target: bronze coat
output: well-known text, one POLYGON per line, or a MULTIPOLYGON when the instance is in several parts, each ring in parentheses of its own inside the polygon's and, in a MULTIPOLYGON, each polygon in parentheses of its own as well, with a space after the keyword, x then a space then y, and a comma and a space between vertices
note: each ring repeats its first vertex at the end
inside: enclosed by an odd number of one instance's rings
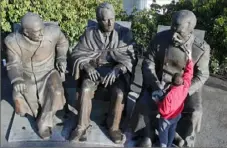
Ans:
MULTIPOLYGON (((186 64, 186 54, 184 49, 182 48, 173 47, 171 43, 172 41, 172 34, 170 30, 168 30, 159 33, 156 35, 148 51, 149 55, 144 59, 142 67, 143 77, 144 89, 151 87, 152 91, 158 89, 158 85, 164 86, 166 83, 170 82, 172 77, 174 73, 178 72, 179 73, 183 73, 184 68, 186 64)), ((200 89, 209 77, 209 66, 210 52, 210 48, 208 44, 204 41, 197 38, 195 38, 192 49, 192 59, 194 63, 194 75, 192 80, 192 84, 190 88, 189 93, 191 95, 200 89)))
POLYGON ((69 46, 68 41, 63 34, 58 26, 49 24, 45 24, 44 31, 44 35, 41 43, 34 42, 30 40, 26 37, 19 31, 10 34, 6 37, 5 42, 7 49, 7 65, 8 75, 12 84, 17 81, 20 80, 24 81, 27 86, 27 91, 24 95, 13 90, 13 99, 20 101, 20 109, 22 116, 26 113, 36 117, 38 112, 38 108, 39 104, 42 108, 48 101, 48 107, 44 110, 49 112, 58 110, 63 108, 63 106, 65 103, 65 99, 64 94, 58 102, 55 101, 54 93, 59 90, 61 91, 63 90, 60 76, 58 72, 55 68, 55 60, 61 60, 66 61, 66 54, 69 46))
POLYGON ((108 45, 107 50, 105 46, 105 41, 103 35, 102 35, 100 30, 97 26, 93 27, 87 28, 84 34, 80 39, 79 43, 77 45, 73 50, 71 56, 74 63, 73 70, 73 75, 75 76, 75 80, 77 80, 80 76, 80 64, 94 60, 97 61, 98 57, 99 58, 103 51, 108 50, 110 54, 110 55, 114 62, 123 64, 127 69, 128 72, 125 74, 127 78, 126 78, 129 83, 128 75, 129 76, 134 74, 134 69, 136 62, 136 57, 134 53, 132 36, 131 32, 128 28, 122 27, 118 25, 115 25, 115 28, 112 33, 110 37, 111 37, 109 47, 108 45))

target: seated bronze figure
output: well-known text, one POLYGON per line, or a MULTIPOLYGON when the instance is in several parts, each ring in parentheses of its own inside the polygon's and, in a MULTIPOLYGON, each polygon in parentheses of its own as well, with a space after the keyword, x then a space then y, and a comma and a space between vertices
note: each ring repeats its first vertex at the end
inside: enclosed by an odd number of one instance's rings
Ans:
POLYGON ((194 74, 187 98, 186 99, 182 117, 179 123, 182 127, 181 130, 184 135, 183 137, 176 132, 175 143, 176 145, 181 147, 183 146, 194 147, 196 133, 200 131, 202 118, 202 87, 209 77, 210 46, 203 40, 197 38, 190 40, 193 36, 197 20, 193 12, 186 10, 182 10, 177 12, 173 15, 171 29, 160 32, 155 36, 148 50, 148 53, 145 58, 142 65, 143 81, 143 89, 137 102, 132 121, 132 127, 136 133, 143 137, 138 145, 142 147, 150 147, 155 139, 155 129, 157 128, 155 123, 157 114, 157 106, 155 102, 150 99, 152 92, 163 89, 171 80, 174 73, 182 73, 186 63, 186 51, 192 51, 192 59, 195 64, 194 67, 194 74), (181 125, 181 120, 186 118, 189 114, 189 119, 187 120, 187 124, 181 125))
POLYGON ((7 64, 8 76, 13 86, 13 97, 15 104, 15 111, 22 116, 29 115, 35 117, 38 128, 38 132, 41 138, 46 139, 50 138, 51 134, 51 130, 54 126, 53 119, 57 111, 63 109, 65 102, 64 92, 60 75, 60 73, 64 73, 66 69, 66 55, 69 46, 68 41, 58 26, 48 23, 44 23, 41 19, 39 15, 29 12, 23 16, 21 22, 21 29, 10 34, 5 39, 5 43, 7 47, 7 64))
POLYGON ((115 25, 115 14, 114 9, 112 5, 108 3, 102 3, 97 7, 96 14, 98 25, 93 27, 88 27, 84 33, 81 37, 78 44, 72 51, 71 57, 74 63, 74 69, 75 80, 81 80, 81 84, 78 84, 80 89, 78 101, 79 105, 79 119, 77 127, 71 134, 71 139, 76 141, 82 138, 86 137, 86 133, 90 126, 90 117, 92 106, 92 99, 94 96, 95 92, 99 86, 107 88, 110 93, 110 106, 107 121, 109 135, 113 142, 118 143, 122 142, 123 138, 123 135, 120 129, 120 125, 122 114, 126 100, 126 96, 129 91, 129 87, 132 80, 133 74, 133 69, 136 62, 134 51, 132 44, 133 43, 131 31, 127 28, 120 26, 115 25))

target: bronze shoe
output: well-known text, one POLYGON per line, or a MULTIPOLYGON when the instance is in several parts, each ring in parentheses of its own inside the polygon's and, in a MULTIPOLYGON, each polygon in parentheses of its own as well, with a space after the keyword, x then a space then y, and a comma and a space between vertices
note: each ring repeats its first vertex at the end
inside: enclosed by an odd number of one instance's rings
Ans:
POLYGON ((46 140, 50 139, 52 132, 50 127, 42 127, 44 128, 40 128, 38 132, 40 137, 45 140, 46 140))
POLYGON ((151 139, 149 137, 145 137, 141 139, 137 145, 139 147, 151 147, 152 145, 151 139))
POLYGON ((185 142, 180 136, 177 132, 175 135, 174 142, 173 143, 178 147, 184 147, 185 142))
POLYGON ((92 125, 89 125, 86 129, 84 133, 80 138, 79 141, 87 141, 87 138, 91 131, 91 129, 92 125))
POLYGON ((91 126, 90 124, 87 128, 83 128, 80 126, 79 126, 72 132, 69 140, 72 141, 80 141, 78 140, 82 141, 86 141, 87 139, 87 137, 91 127, 91 126))
POLYGON ((186 147, 194 147, 195 143, 195 136, 191 135, 193 136, 190 136, 186 137, 185 141, 186 143, 186 147))
POLYGON ((124 136, 120 130, 115 131, 109 130, 109 134, 110 138, 114 143, 119 144, 123 143, 124 139, 124 136))

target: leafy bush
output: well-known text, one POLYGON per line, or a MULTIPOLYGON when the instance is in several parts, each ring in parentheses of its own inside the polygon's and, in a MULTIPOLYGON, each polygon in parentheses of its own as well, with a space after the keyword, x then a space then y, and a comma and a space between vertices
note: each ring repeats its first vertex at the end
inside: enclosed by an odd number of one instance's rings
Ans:
POLYGON ((210 67, 212 72, 215 73, 220 73, 224 74, 223 70, 225 70, 223 68, 219 67, 219 65, 223 67, 224 64, 226 66, 225 64, 225 60, 227 56, 227 5, 227 1, 225 0, 195 0, 189 1, 185 0, 181 0, 176 6, 172 6, 170 7, 175 9, 169 9, 168 13, 166 15, 172 14, 173 10, 187 9, 193 11, 197 17, 197 24, 196 28, 207 31, 206 32, 205 39, 211 47, 211 62, 210 67))
POLYGON ((157 29, 156 20, 153 16, 155 15, 155 11, 151 10, 136 11, 136 9, 135 8, 131 15, 128 16, 124 14, 121 19, 123 20, 132 22, 132 30, 134 38, 136 42, 136 50, 140 53, 138 54, 143 54, 146 50, 153 36, 154 36, 157 29))
POLYGON ((132 27, 137 45, 137 47, 142 48, 144 52, 150 41, 156 32, 157 30, 157 25, 171 25, 171 18, 173 13, 179 10, 185 9, 193 11, 197 17, 197 24, 196 29, 206 30, 205 39, 211 47, 211 54, 210 69, 212 73, 225 74, 227 73, 226 67, 227 67, 227 25, 227 1, 225 0, 181 0, 176 4, 172 4, 161 6, 151 5, 151 9, 140 12, 134 12, 133 15, 127 17, 123 17, 123 19, 132 21, 132 27), (163 9, 167 12, 163 15, 156 13, 157 8, 163 9))
MULTIPOLYGON (((85 26, 86 27, 88 19, 92 19, 96 18, 95 14, 95 10, 98 5, 102 2, 104 2, 104 0, 34 0, 2 0, 0 4, 2 9, 1 18, 2 18, 1 23, 1 28, 2 32, 1 35, 3 38, 5 34, 12 31, 12 24, 20 22, 21 17, 28 11, 33 12, 38 14, 46 21, 57 21, 69 39, 72 46, 75 41, 77 41, 80 36, 84 31, 85 26)), ((117 15, 118 13, 119 15, 122 10, 122 0, 105 0, 105 1, 109 2, 113 4, 117 15)), ((120 19, 118 15, 115 18, 120 19)))
MULTIPOLYGON (((106 0, 114 5, 117 16, 116 15, 117 20, 132 21, 132 29, 136 43, 136 48, 139 53, 144 53, 153 37, 156 34, 158 25, 170 25, 172 14, 176 11, 183 9, 187 9, 193 11, 197 17, 197 24, 196 28, 203 30, 206 30, 205 40, 211 45, 211 57, 210 68, 212 73, 226 74, 227 60, 226 61, 227 53, 227 0, 180 0, 180 2, 176 4, 171 4, 162 6, 152 5, 151 9, 138 12, 134 10, 131 15, 127 15, 122 8, 122 0, 106 0), (166 10, 166 14, 162 15, 155 12, 160 8, 166 10)), ((1 18, 1 35, 3 39, 6 34, 12 31, 12 23, 18 23, 23 15, 28 11, 34 12, 40 14, 45 21, 57 21, 69 39, 71 44, 75 43, 83 32, 87 24, 88 19, 95 19, 95 9, 103 0, 35 0, 37 1, 29 0, 2 0, 0 4, 2 9, 1 18)))

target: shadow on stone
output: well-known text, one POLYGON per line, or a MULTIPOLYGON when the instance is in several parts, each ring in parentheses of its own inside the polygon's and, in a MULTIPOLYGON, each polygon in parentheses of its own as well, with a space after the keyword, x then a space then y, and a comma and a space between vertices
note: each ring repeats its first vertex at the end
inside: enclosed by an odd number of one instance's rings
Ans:
POLYGON ((67 115, 67 119, 65 121, 63 125, 63 130, 62 128, 61 134, 64 138, 65 140, 69 140, 71 132, 75 129, 77 124, 78 118, 79 117, 72 112, 69 112, 67 115))
POLYGON ((10 122, 5 136, 5 140, 6 138, 8 142, 9 139, 10 133, 12 127, 13 121, 15 114, 15 112, 14 112, 10 120, 10 122))
POLYGON ((189 113, 184 113, 184 117, 183 115, 180 121, 179 120, 176 131, 184 140, 186 138, 186 134, 187 135, 192 132, 192 128, 191 129, 187 129, 187 130, 186 132, 185 127, 191 127, 193 127, 189 125, 193 125, 192 124, 190 120, 191 116, 189 113))
POLYGON ((211 79, 207 79, 209 80, 205 83, 206 85, 211 87, 220 89, 224 91, 227 91, 227 85, 225 85, 223 84, 222 86, 221 81, 225 81, 217 78, 209 78, 211 79))
MULTIPOLYGON (((28 121, 28 120, 32 129, 39 136, 39 134, 38 134, 38 128, 36 123, 35 118, 28 114, 25 115, 25 118, 27 118, 28 121)), ((26 127, 25 126, 22 127, 23 130, 26 130, 26 127), (23 128, 24 128, 24 129, 23 128)), ((21 117, 22 119, 23 117, 21 117)))
POLYGON ((14 105, 12 97, 12 89, 13 89, 9 79, 7 75, 7 73, 6 68, 2 66, 1 69, 1 99, 6 101, 7 102, 14 108, 14 105))

